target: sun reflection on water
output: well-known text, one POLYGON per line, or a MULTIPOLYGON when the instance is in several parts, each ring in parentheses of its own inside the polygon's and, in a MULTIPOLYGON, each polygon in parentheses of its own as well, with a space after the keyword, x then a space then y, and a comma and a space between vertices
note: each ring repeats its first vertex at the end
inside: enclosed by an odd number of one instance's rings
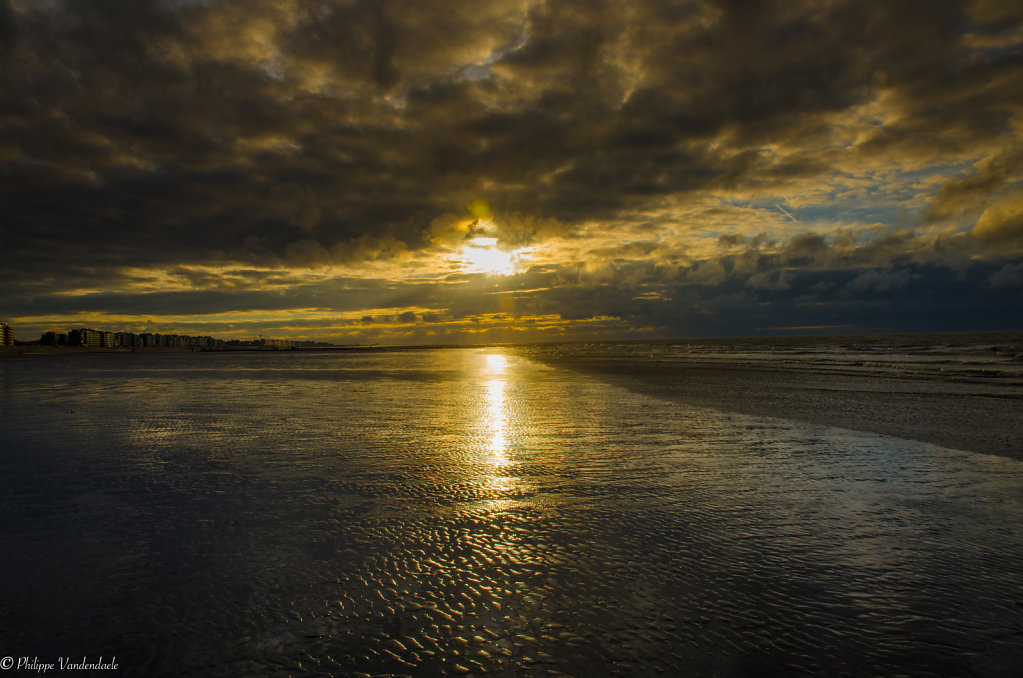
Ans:
POLYGON ((504 466, 508 461, 506 453, 507 441, 506 433, 507 423, 507 416, 505 407, 506 401, 504 390, 506 382, 502 379, 491 379, 486 386, 486 397, 487 403, 486 418, 490 433, 488 449, 495 464, 504 466))
POLYGON ((507 366, 507 359, 505 356, 498 354, 488 354, 486 357, 487 364, 490 371, 496 374, 503 374, 507 366))
POLYGON ((507 407, 507 400, 505 392, 506 380, 503 376, 507 365, 507 360, 503 355, 492 354, 486 356, 488 369, 492 376, 486 384, 485 395, 485 424, 489 431, 489 442, 487 447, 491 461, 495 466, 502 467, 509 464, 507 453, 508 418, 507 407))

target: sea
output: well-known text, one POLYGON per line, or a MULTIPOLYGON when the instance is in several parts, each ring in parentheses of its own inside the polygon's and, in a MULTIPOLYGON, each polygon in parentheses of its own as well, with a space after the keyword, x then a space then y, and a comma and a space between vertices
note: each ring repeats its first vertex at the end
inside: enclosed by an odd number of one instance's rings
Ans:
POLYGON ((1023 361, 1019 335, 954 337, 629 344, 207 353, 109 353, 10 356, 0 361, 0 666, 15 675, 60 674, 60 662, 93 667, 66 675, 183 676, 1019 676, 1023 660, 1023 460, 804 421, 737 413, 644 394, 550 360, 551 354, 646 360, 700 359, 709 364, 763 363, 825 375, 866 370, 972 382, 1018 399, 1023 361))

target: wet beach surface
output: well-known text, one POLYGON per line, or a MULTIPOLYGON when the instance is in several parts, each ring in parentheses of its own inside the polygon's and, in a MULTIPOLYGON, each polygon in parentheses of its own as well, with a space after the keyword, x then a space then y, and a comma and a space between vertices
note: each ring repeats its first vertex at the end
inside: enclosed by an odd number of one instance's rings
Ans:
POLYGON ((557 369, 505 349, 338 355, 95 355, 83 360, 7 360, 0 366, 2 509, 0 580, 0 655, 118 657, 120 675, 654 675, 735 676, 800 675, 1016 676, 1023 661, 1023 463, 1006 457, 955 450, 889 436, 696 407, 621 388, 576 371, 557 369))
POLYGON ((1023 389, 955 382, 860 374, 826 374, 788 369, 784 366, 734 366, 608 358, 542 357, 548 365, 587 373, 629 390, 696 406, 759 416, 777 417, 819 425, 833 426, 900 437, 983 454, 999 454, 1023 461, 1023 389))

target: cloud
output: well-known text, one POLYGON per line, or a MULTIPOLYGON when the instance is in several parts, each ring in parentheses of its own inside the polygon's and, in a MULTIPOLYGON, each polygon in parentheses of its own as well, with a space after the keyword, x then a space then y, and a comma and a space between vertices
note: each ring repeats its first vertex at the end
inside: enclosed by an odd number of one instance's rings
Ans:
MULTIPOLYGON (((627 318, 638 327, 683 331, 655 315, 736 318, 725 305, 785 297, 821 299, 825 288, 875 301, 878 293, 940 283, 937 273, 914 279, 924 265, 955 279, 973 266, 1013 266, 1021 251, 1019 185, 1023 178, 1023 75, 1019 55, 1023 15, 1008 2, 781 2, 595 3, 576 0, 484 0, 469 5, 453 0, 267 0, 16 2, 0 3, 0 199, 4 305, 79 310, 167 301, 146 295, 161 284, 199 308, 250 310, 274 306, 282 293, 298 308, 318 308, 332 281, 364 309, 410 307, 429 297, 416 313, 494 313, 487 298, 459 298, 452 290, 477 284, 452 258, 475 223, 489 230, 505 250, 532 246, 533 273, 521 275, 544 290, 514 297, 538 315, 627 318), (347 289, 354 279, 374 281, 369 289, 347 289)), ((791 318, 764 327, 822 324, 791 318)))
POLYGON ((764 272, 751 275, 746 284, 749 287, 760 290, 786 291, 791 289, 791 273, 783 270, 772 272, 764 272))
POLYGON ((982 241, 1001 243, 1012 240, 1018 241, 1023 238, 1023 190, 1006 199, 987 208, 982 214, 972 230, 972 235, 982 241))
POLYGON ((857 276, 848 286, 853 292, 870 291, 880 293, 885 293, 903 288, 914 279, 914 275, 905 268, 893 271, 884 271, 872 270, 866 271, 857 276))
POLYGON ((1023 262, 1014 264, 1006 264, 996 272, 992 273, 989 277, 990 284, 995 287, 1006 287, 1023 285, 1023 262))
POLYGON ((1011 191, 1018 182, 1023 179, 1023 149, 1013 148, 986 156, 976 163, 971 173, 964 177, 950 180, 944 183, 935 197, 926 216, 931 221, 971 211, 989 202, 993 196, 997 197, 1011 191))
POLYGON ((795 263, 810 263, 827 253, 829 249, 824 237, 815 233, 804 233, 791 238, 784 250, 782 256, 788 261, 795 263))
POLYGON ((695 283, 705 285, 719 285, 727 279, 728 274, 720 260, 711 259, 700 263, 689 273, 688 279, 695 283))

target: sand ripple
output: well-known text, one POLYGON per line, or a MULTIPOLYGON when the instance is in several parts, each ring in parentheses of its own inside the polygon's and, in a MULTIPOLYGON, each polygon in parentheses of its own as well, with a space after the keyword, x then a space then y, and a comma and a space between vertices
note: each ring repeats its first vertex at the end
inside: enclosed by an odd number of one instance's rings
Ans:
POLYGON ((671 675, 726 676, 814 675, 1011 676, 1023 665, 1022 463, 873 435, 675 405, 530 362, 507 352, 434 351, 360 356, 260 356, 267 364, 224 364, 215 356, 143 356, 134 374, 130 356, 99 356, 78 372, 5 362, 1 470, 9 485, 2 497, 0 644, 11 655, 117 654, 125 675, 671 675))

